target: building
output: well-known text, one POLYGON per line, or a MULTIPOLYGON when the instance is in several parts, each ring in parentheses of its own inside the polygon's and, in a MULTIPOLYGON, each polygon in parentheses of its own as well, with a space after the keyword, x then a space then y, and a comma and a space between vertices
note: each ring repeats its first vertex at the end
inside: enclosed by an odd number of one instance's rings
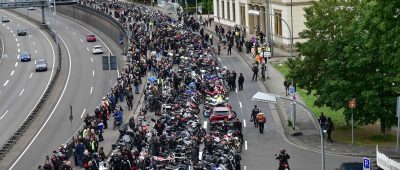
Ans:
POLYGON ((273 35, 274 46, 288 49, 290 46, 290 33, 288 27, 293 27, 294 43, 299 42, 304 42, 305 40, 299 38, 299 33, 305 29, 305 13, 304 8, 312 5, 312 0, 213 0, 214 6, 214 21, 231 26, 240 25, 246 27, 246 31, 250 34, 254 34, 255 30, 255 26, 259 26, 261 31, 266 32, 267 24, 267 16, 270 16, 271 32, 273 35), (259 11, 259 15, 250 14, 255 11, 259 11), (291 18, 291 6, 293 13, 293 24, 291 18), (269 2, 272 9, 268 10, 268 2, 269 2), (269 10, 271 15, 266 15, 269 10), (286 21, 287 25, 283 22, 286 21))

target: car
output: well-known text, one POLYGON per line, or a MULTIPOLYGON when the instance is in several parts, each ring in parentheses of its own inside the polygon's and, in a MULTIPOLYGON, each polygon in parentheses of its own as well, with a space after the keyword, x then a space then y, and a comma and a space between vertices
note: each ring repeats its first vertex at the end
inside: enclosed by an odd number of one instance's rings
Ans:
POLYGON ((92 50, 92 53, 95 54, 103 54, 103 50, 101 46, 99 45, 95 45, 92 50))
POLYGON ((346 163, 342 163, 339 169, 337 168, 334 169, 336 170, 363 170, 363 163, 359 162, 344 162, 346 163))
POLYGON ((215 107, 214 109, 213 107, 212 114, 210 116, 210 122, 220 121, 224 121, 222 120, 226 119, 230 120, 236 118, 236 112, 232 111, 229 107, 215 107))
POLYGON ((35 10, 35 7, 29 7, 28 10, 35 10))
POLYGON ((2 16, 2 20, 3 24, 5 22, 10 22, 9 18, 6 16, 2 16))
POLYGON ((23 36, 27 35, 27 32, 25 28, 23 27, 19 27, 17 30, 17 35, 19 36, 23 36))
POLYGON ((47 71, 48 67, 47 68, 47 63, 45 59, 39 59, 37 60, 36 60, 35 64, 35 68, 36 72, 43 71, 47 71))
POLYGON ((22 52, 20 55, 20 61, 23 62, 27 62, 31 61, 31 56, 29 52, 22 52))
POLYGON ((92 35, 87 35, 86 39, 88 43, 89 42, 96 42, 96 36, 91 34, 92 35))

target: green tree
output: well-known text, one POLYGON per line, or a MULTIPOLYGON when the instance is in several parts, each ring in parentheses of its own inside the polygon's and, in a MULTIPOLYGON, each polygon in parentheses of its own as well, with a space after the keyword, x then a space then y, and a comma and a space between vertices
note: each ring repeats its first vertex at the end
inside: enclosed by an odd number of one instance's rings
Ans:
POLYGON ((354 120, 360 124, 370 124, 380 120, 381 126, 381 130, 384 134, 394 123, 395 100, 398 74, 399 70, 394 65, 395 54, 381 51, 387 47, 388 40, 383 41, 381 36, 388 33, 386 29, 390 24, 383 26, 381 20, 379 22, 374 13, 378 11, 375 9, 378 2, 372 1, 346 0, 323 0, 314 3, 312 6, 305 9, 306 25, 307 29, 300 33, 300 37, 308 39, 308 41, 297 45, 299 53, 304 59, 297 58, 289 61, 290 72, 289 77, 297 80, 298 86, 307 90, 310 92, 314 90, 317 96, 316 105, 321 106, 325 105, 336 110, 343 108, 346 120, 350 119, 351 112, 348 108, 348 100, 353 97, 357 99, 357 108, 355 109, 354 120), (376 21, 376 27, 369 23, 372 21, 376 21), (378 27, 383 27, 384 31, 379 31, 378 27), (389 53, 393 56, 388 57, 389 53))

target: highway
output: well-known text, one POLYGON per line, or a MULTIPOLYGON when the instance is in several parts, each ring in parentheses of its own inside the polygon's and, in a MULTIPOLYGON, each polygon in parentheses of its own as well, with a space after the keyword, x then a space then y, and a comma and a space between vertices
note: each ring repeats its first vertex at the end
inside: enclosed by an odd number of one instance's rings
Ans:
MULTIPOLYGON (((98 42, 92 43, 86 42, 86 35, 90 34, 94 31, 96 34, 96 30, 90 30, 86 29, 87 25, 81 25, 68 19, 58 16, 56 29, 59 35, 60 39, 66 46, 70 63, 70 67, 67 79, 67 82, 59 99, 56 103, 54 108, 45 122, 39 131, 17 159, 11 166, 10 169, 30 169, 44 163, 45 156, 51 154, 52 150, 57 148, 61 144, 65 143, 72 135, 83 123, 84 114, 88 112, 92 112, 96 106, 100 103, 101 98, 105 95, 109 88, 109 80, 111 76, 115 80, 117 72, 113 71, 111 75, 106 71, 102 70, 101 55, 94 55, 90 52, 93 46, 99 44, 103 46, 104 54, 117 53, 116 49, 110 49, 113 45, 99 41, 99 36, 95 34, 98 38, 98 42), (73 120, 72 125, 69 120, 70 106, 73 105, 73 120)), ((41 18, 39 9, 28 13, 35 18, 41 18)), ((47 22, 51 21, 47 12, 46 17, 47 22)), ((20 9, 21 13, 26 13, 26 9, 20 9)), ((112 42, 106 38, 105 41, 112 42)))
POLYGON ((21 18, 15 16, 11 13, 1 10, 0 13, 1 16, 8 16, 10 22, 1 23, 0 29, 3 40, 3 44, 5 49, 0 65, 0 129, 2 129, 0 136, 0 146, 4 144, 23 122, 31 112, 39 101, 41 97, 44 93, 54 73, 55 52, 53 46, 54 46, 50 36, 33 24, 21 18), (40 58, 47 60, 48 66, 48 71, 44 72, 35 72, 34 63, 35 65, 35 60, 40 58), (28 62, 22 62, 18 59, 21 52, 30 52, 32 61, 28 62), (27 31, 27 36, 17 36, 17 30, 20 27, 24 27, 27 31))

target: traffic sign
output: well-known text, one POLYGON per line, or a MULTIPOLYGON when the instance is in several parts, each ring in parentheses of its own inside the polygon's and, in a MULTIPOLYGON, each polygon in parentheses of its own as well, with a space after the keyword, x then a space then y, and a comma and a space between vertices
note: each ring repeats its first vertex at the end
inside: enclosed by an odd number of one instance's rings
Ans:
POLYGON ((295 93, 295 88, 292 86, 290 86, 289 89, 289 93, 293 96, 295 93))
POLYGON ((370 166, 371 168, 370 163, 370 159, 366 157, 363 157, 363 170, 370 170, 370 166))

